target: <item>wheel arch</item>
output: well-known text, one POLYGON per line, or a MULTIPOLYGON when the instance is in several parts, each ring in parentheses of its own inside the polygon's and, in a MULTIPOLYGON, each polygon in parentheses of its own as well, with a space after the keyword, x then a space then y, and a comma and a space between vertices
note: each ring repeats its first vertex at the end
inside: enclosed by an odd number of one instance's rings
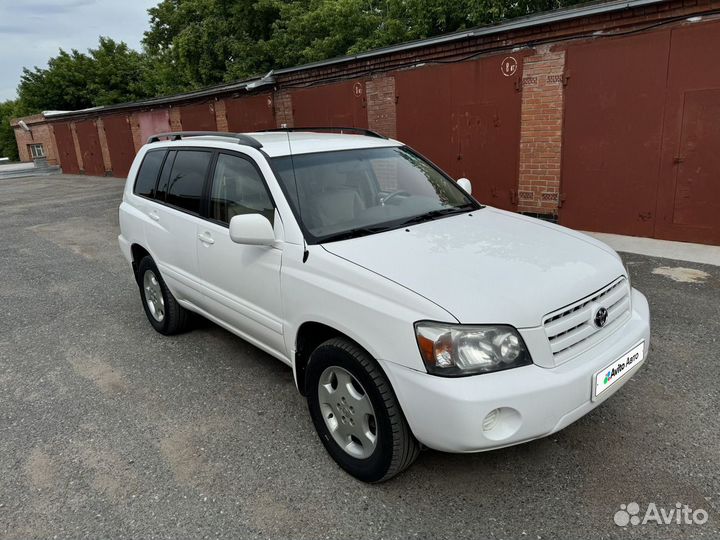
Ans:
POLYGON ((139 263, 143 257, 148 256, 152 257, 148 250, 141 245, 137 243, 133 243, 131 246, 131 253, 132 259, 131 263, 136 281, 139 283, 138 268, 139 263))
POLYGON ((384 373, 387 379, 387 374, 369 348, 347 333, 337 328, 321 322, 315 321, 306 321, 300 325, 296 334, 295 339, 294 370, 297 388, 303 396, 307 395, 306 381, 305 380, 306 368, 311 354, 319 345, 332 338, 341 338, 346 339, 362 349, 373 359, 378 368, 384 373))

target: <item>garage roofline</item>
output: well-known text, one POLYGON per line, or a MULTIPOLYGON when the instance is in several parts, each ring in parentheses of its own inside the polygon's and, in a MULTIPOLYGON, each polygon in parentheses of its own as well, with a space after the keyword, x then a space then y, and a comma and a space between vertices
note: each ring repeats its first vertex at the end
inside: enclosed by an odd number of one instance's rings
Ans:
POLYGON ((485 37, 585 17, 598 15, 666 2, 669 0, 620 0, 611 2, 599 2, 555 10, 513 19, 494 25, 490 25, 375 49, 353 55, 347 55, 287 68, 274 70, 264 77, 255 77, 228 84, 216 85, 195 91, 126 103, 95 107, 74 111, 49 111, 43 114, 45 119, 52 121, 137 108, 150 108, 195 100, 199 98, 209 98, 242 90, 254 90, 274 83, 272 76, 291 74, 356 61, 360 61, 397 53, 460 41, 467 39, 485 37))

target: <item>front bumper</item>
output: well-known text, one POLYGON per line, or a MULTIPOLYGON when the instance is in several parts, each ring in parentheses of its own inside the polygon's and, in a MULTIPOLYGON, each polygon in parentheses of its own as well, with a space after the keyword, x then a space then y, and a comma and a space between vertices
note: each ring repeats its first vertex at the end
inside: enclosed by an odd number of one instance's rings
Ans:
POLYGON ((648 302, 641 292, 632 289, 632 315, 624 326, 590 350, 555 368, 545 368, 533 365, 495 373, 458 378, 445 378, 410 369, 392 362, 380 362, 389 378, 415 437, 426 446, 438 450, 452 452, 478 452, 517 444, 549 435, 562 429, 589 412, 607 399, 629 380, 644 362, 649 351, 650 323, 648 302), (645 345, 643 361, 631 367, 629 373, 593 401, 593 375, 643 341, 645 345), (488 418, 488 413, 496 409, 501 411, 488 418))

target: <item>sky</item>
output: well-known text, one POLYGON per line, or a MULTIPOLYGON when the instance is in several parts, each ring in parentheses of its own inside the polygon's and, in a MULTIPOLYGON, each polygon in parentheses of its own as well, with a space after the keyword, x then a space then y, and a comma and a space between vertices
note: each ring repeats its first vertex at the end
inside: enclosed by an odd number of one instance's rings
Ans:
POLYGON ((149 24, 147 9, 157 4, 159 0, 0 0, 0 101, 16 98, 16 89, 19 82, 23 67, 45 67, 48 59, 57 55, 59 49, 76 49, 82 52, 97 46, 99 36, 107 36, 119 41, 123 41, 133 48, 139 49, 142 37, 149 24))

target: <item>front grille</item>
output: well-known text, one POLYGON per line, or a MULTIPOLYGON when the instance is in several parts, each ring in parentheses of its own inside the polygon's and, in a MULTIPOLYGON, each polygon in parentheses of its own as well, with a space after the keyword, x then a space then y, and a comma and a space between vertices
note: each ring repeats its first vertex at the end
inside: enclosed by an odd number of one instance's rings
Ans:
POLYGON ((622 277, 590 296, 546 316, 543 323, 544 327, 556 365, 561 363, 584 351, 617 329, 630 315, 630 288, 626 279, 622 277), (594 321, 595 314, 600 307, 607 309, 607 318, 604 327, 598 327, 594 321))

